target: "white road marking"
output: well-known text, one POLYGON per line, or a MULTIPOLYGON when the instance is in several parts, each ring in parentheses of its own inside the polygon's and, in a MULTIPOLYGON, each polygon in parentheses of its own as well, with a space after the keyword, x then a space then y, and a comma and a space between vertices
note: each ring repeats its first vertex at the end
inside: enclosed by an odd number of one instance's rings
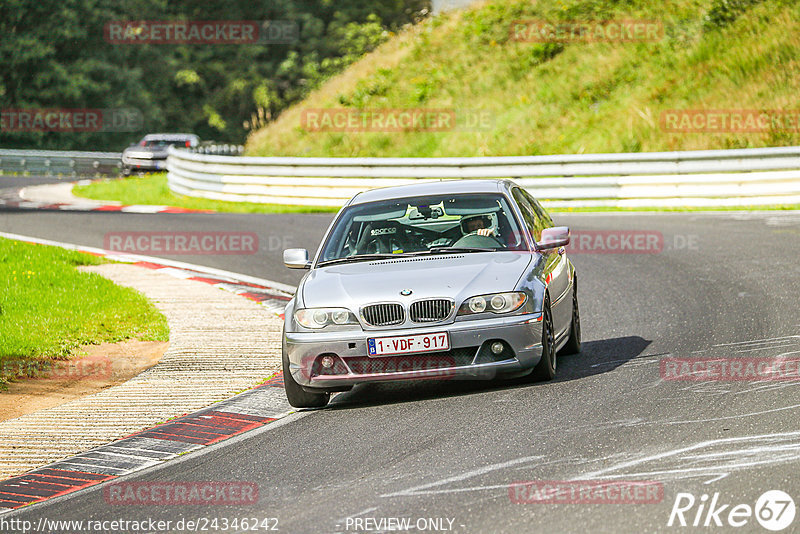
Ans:
POLYGON ((757 416, 781 411, 797 409, 800 408, 800 404, 796 404, 790 406, 762 411, 728 416, 724 416, 715 418, 691 420, 685 420, 667 421, 660 423, 669 425, 699 423, 711 422, 748 417, 757 416))
POLYGON ((135 213, 150 214, 157 213, 168 208, 168 206, 162 205, 132 205, 123 207, 120 211, 128 213, 135 213))
POLYGON ((410 493, 406 492, 412 490, 406 490, 393 494, 382 495, 381 497, 417 496, 426 496, 444 494, 460 493, 478 491, 482 491, 498 489, 508 489, 510 484, 511 483, 507 483, 491 485, 485 485, 469 487, 446 489, 430 490, 421 490, 410 493))
POLYGON ((782 340, 791 339, 800 339, 800 335, 790 335, 788 336, 783 336, 771 338, 766 338, 755 340, 718 344, 713 345, 713 347, 721 347, 739 345, 753 344, 762 343, 776 343, 782 340))
POLYGON ((717 474, 722 470, 731 471, 753 466, 777 463, 800 459, 800 443, 793 442, 779 447, 777 442, 800 438, 800 432, 782 433, 735 437, 704 441, 690 446, 676 449, 623 462, 619 464, 582 475, 587 479, 637 477, 650 477, 660 475, 685 475, 693 473, 710 472, 717 474), (742 443, 749 445, 758 440, 769 442, 765 446, 736 450, 725 451, 717 456, 730 456, 730 461, 725 465, 696 466, 685 465, 678 468, 650 471, 628 472, 628 468, 641 466, 649 462, 678 457, 680 461, 692 457, 682 456, 686 453, 699 450, 705 447, 714 447, 724 445, 736 445, 742 443), (751 456, 756 458, 748 461, 736 458, 743 456, 751 456), (775 458, 774 452, 789 452, 793 454, 780 454, 775 458), (612 474, 621 471, 627 471, 619 474, 612 474))
POLYGON ((800 350, 796 350, 798 351, 790 351, 779 354, 774 358, 778 359, 791 354, 796 354, 800 353, 800 350))
MULTIPOLYGON (((380 495, 385 498, 391 497, 424 495, 444 492, 442 491, 425 491, 429 488, 445 485, 453 482, 457 482, 516 465, 537 460, 543 458, 543 456, 527 456, 504 462, 489 465, 457 475, 434 482, 414 487, 397 492, 380 495)), ((508 487, 508 483, 501 485, 492 487, 508 487)), ((450 490, 453 491, 464 491, 462 490, 450 490)))
MULTIPOLYGON (((722 458, 730 455, 730 451, 724 451, 720 452, 714 452, 682 456, 681 459, 686 460, 701 460, 717 458, 722 458)), ((793 444, 789 445, 769 447, 769 452, 782 451, 787 451, 800 450, 800 444, 793 444)), ((736 454, 743 455, 751 454, 755 455, 764 451, 765 447, 758 447, 760 448, 744 449, 740 449, 736 450, 736 454)))
POLYGON ((800 386, 800 382, 796 381, 779 381, 775 382, 758 382, 752 383, 746 390, 737 391, 730 393, 733 395, 739 395, 778 390, 790 387, 795 387, 800 386))
POLYGON ((702 483, 707 485, 727 477, 730 473, 724 473, 717 476, 707 480, 702 483))
POLYGON ((659 360, 653 359, 659 356, 666 356, 671 353, 665 353, 649 356, 642 356, 630 359, 611 360, 591 365, 593 368, 612 365, 619 363, 623 364, 627 363, 630 364, 629 367, 635 365, 645 365, 654 363, 658 363, 659 360))
MULTIPOLYGON (((796 342, 787 340, 784 342, 780 343, 780 345, 776 344, 769 346, 764 346, 745 349, 741 350, 736 350, 732 352, 736 353, 742 353, 768 350, 774 348, 778 348, 778 349, 792 346, 797 344, 796 342)), ((800 351, 793 351, 785 354, 788 354, 800 351)))

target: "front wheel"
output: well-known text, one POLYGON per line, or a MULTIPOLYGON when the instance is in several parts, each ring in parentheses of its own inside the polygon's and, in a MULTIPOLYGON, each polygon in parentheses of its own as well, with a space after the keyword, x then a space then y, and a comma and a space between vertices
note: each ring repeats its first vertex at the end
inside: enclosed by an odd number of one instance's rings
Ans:
POLYGON ((555 377, 557 362, 557 357, 555 347, 555 336, 551 311, 550 306, 549 296, 545 296, 542 313, 542 356, 539 362, 533 370, 530 376, 534 381, 548 381, 555 377))
POLYGON ((287 354, 284 349, 282 357, 284 389, 289 403, 296 408, 316 408, 326 406, 329 401, 330 395, 328 392, 313 393, 305 391, 293 378, 291 373, 287 354))
POLYGON ((577 278, 573 278, 573 284, 572 315, 569 338, 560 353, 566 355, 579 353, 581 350, 581 333, 580 314, 577 293, 577 278))

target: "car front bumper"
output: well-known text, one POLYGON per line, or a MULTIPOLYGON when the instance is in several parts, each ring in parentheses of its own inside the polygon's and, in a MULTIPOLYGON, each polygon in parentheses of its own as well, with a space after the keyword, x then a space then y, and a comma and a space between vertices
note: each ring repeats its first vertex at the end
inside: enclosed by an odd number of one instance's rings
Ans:
POLYGON ((166 169, 166 159, 135 158, 123 157, 122 162, 124 166, 134 169, 149 170, 162 170, 166 169))
POLYGON ((430 379, 491 379, 500 374, 511 376, 524 374, 535 366, 541 358, 542 325, 540 313, 504 317, 459 321, 446 324, 404 329, 358 330, 321 332, 284 333, 284 346, 289 362, 289 371, 297 383, 307 389, 318 390, 342 388, 365 382, 430 379), (367 338, 417 335, 436 332, 448 332, 450 351, 388 356, 368 356, 367 338), (322 372, 318 360, 322 355, 336 355, 337 363, 332 370, 322 372), (496 341, 504 342, 505 350, 499 355, 490 354, 489 346, 496 341))

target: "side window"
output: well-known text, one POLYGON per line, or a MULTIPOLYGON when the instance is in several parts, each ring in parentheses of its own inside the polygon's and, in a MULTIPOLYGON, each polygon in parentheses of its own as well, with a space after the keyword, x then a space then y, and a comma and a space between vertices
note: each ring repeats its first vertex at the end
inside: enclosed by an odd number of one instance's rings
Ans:
POLYGON ((529 231, 533 234, 536 224, 535 216, 529 202, 522 194, 522 190, 517 187, 512 192, 522 214, 522 219, 529 231))
POLYGON ((538 201, 525 191, 523 191, 523 195, 528 199, 536 214, 537 218, 543 222, 543 228, 553 227, 554 225, 553 221, 538 201))
POLYGON ((528 199, 530 198, 522 188, 514 188, 513 193, 514 197, 520 207, 526 225, 529 229, 535 241, 539 241, 541 237, 541 230, 547 227, 546 222, 538 216, 533 203, 528 199))

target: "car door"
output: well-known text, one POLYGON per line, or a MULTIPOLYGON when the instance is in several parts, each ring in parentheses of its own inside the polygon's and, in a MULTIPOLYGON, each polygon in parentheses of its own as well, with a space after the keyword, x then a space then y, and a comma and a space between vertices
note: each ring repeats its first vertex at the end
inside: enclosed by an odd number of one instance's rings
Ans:
MULTIPOLYGON (((570 279, 568 262, 565 255, 565 248, 542 251, 543 257, 545 262, 542 274, 549 290, 554 327, 557 337, 567 332, 570 326, 572 307, 570 288, 570 279)), ((554 226, 550 217, 532 196, 521 188, 515 188, 513 194, 519 205, 526 225, 535 241, 540 241, 542 230, 554 226)))

